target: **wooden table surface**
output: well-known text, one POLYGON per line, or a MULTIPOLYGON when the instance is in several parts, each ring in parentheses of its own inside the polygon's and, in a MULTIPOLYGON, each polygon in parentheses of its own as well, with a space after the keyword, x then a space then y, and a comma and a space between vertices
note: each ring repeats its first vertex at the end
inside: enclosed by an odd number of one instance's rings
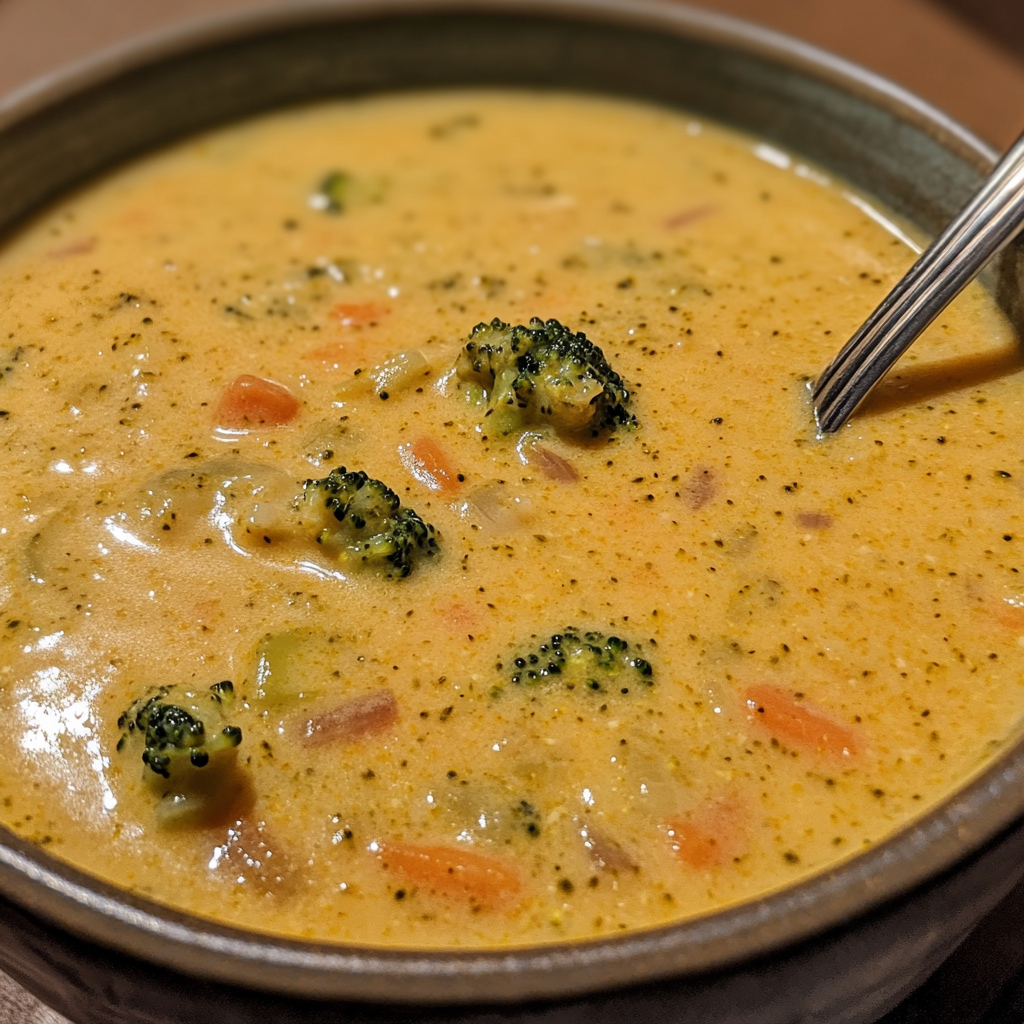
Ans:
MULTIPOLYGON (((1024 63, 936 3, 925 0, 704 0, 703 6, 756 21, 838 53, 900 83, 946 111, 997 147, 1004 148, 1024 129, 1024 63)), ((224 10, 263 6, 288 6, 288 0, 258 3, 245 0, 0 0, 0 94, 10 93, 37 76, 117 42, 164 26, 224 10)), ((1024 1020, 1024 925, 1024 889, 1022 885, 915 999, 885 1019, 891 1024, 1022 1024, 1024 1020), (990 1002, 996 985, 1003 991, 997 1008, 985 1011, 983 1004, 990 1002)), ((63 1020, 0 974, 0 1024, 68 1024, 63 1020)))

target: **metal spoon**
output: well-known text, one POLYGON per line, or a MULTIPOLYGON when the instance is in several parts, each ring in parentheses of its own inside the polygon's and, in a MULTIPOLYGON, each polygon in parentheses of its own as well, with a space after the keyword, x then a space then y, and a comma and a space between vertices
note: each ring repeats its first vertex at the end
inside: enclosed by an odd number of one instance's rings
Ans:
POLYGON ((843 425, 897 360, 935 318, 983 268, 985 264, 1024 228, 1024 135, 1020 135, 984 184, 947 228, 918 259, 820 375, 813 388, 814 411, 820 434, 832 433, 843 425))

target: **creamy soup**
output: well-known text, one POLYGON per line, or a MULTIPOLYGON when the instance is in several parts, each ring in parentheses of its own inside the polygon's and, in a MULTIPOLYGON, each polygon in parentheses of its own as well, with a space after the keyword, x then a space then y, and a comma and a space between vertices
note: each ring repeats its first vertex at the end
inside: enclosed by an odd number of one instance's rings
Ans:
POLYGON ((131 164, 60 202, 8 240, 0 255, 0 822, 91 874, 185 911, 283 935, 397 946, 487 946, 606 936, 696 915, 790 884, 871 846, 942 799, 1004 744, 1024 708, 1024 581, 1021 577, 1024 413, 1016 338, 988 295, 975 286, 945 313, 848 428, 818 440, 806 385, 914 259, 915 239, 864 197, 777 149, 667 109, 569 94, 455 92, 328 103, 224 128, 131 164))

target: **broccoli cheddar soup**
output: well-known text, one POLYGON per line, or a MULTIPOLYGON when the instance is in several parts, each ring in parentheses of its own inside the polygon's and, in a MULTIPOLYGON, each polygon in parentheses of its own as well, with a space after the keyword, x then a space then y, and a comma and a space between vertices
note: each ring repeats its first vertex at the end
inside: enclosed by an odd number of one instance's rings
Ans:
POLYGON ((1024 709, 1023 405, 1016 339, 986 292, 972 287, 940 319, 851 425, 825 441, 816 437, 806 384, 913 260, 915 241, 864 198, 782 151, 665 109, 569 94, 450 92, 327 103, 224 128, 134 163, 56 204, 0 250, 0 823, 91 874, 185 911, 283 935, 412 947, 489 946, 605 936, 695 915, 792 883, 876 843, 950 793, 1007 741, 1024 709))

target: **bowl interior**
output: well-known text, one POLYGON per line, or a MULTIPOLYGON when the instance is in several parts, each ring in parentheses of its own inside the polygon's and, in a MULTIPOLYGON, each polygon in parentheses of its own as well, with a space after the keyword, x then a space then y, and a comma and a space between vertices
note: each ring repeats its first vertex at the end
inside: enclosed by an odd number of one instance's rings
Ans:
MULTIPOLYGON (((282 12, 243 15, 156 37, 49 80, 0 107, 0 231, 9 230, 50 199, 129 157, 203 129, 273 108, 323 98, 390 90, 478 85, 585 90, 643 99, 685 109, 752 133, 829 169, 928 233, 937 232, 961 206, 991 165, 992 153, 949 120, 875 76, 772 33, 673 4, 609 0, 560 0, 537 7, 507 3, 343 2, 297 4, 282 12)), ((28 909, 90 938, 189 971, 249 984, 326 996, 403 999, 513 998, 527 994, 562 994, 712 968, 812 935, 946 870, 1024 814, 1024 744, 1020 742, 954 799, 856 861, 750 905, 643 934, 577 946, 474 954, 367 951, 283 941, 196 921, 94 881, 0 830, 0 890, 28 909)), ((1012 246, 990 275, 990 284, 1018 329, 1024 322, 1024 249, 1012 246)))

